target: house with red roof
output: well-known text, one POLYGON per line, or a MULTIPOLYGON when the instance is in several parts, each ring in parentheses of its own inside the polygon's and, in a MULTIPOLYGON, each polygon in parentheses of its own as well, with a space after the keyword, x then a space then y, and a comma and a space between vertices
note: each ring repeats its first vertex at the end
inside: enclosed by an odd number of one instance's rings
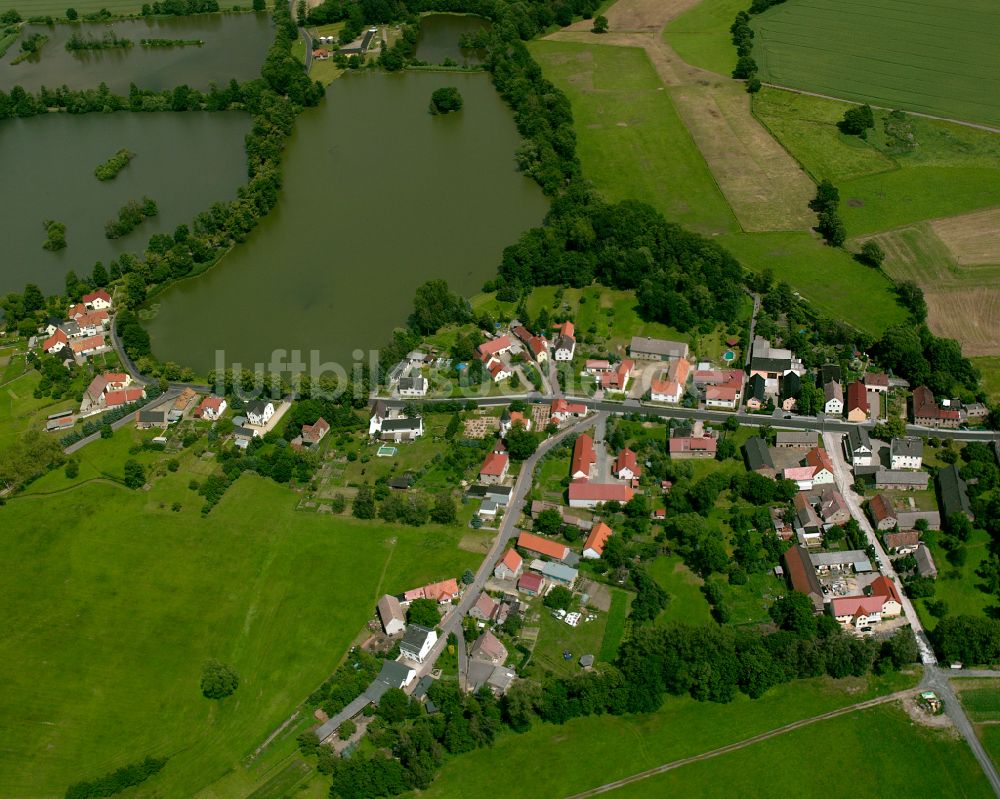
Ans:
POLYGON ((705 404, 707 408, 734 409, 738 407, 742 394, 742 380, 735 382, 730 382, 717 385, 708 385, 705 389, 705 404))
POLYGON ((478 620, 487 622, 494 619, 501 605, 487 593, 482 592, 473 606, 469 610, 467 615, 478 620))
POLYGON ((714 458, 717 451, 717 441, 715 437, 702 435, 703 436, 689 436, 673 437, 668 440, 668 450, 672 459, 685 459, 714 458))
POLYGON ((436 601, 440 604, 447 604, 460 596, 460 590, 456 579, 453 578, 424 586, 421 590, 423 598, 436 601))
POLYGON ((624 504, 631 500, 634 495, 634 491, 630 485, 622 483, 602 484, 581 480, 576 480, 570 483, 568 490, 570 507, 581 508, 594 508, 603 503, 614 501, 624 504))
POLYGON ((584 433, 577 437, 574 447, 570 473, 572 480, 589 480, 592 468, 596 462, 596 455, 593 440, 590 435, 584 433))
POLYGON ((872 596, 881 596, 885 598, 882 610, 882 618, 899 616, 902 612, 902 603, 900 594, 895 584, 890 578, 885 575, 880 575, 864 590, 872 596))
POLYGON ((107 391, 105 394, 105 403, 107 408, 114 408, 140 401, 145 398, 145 392, 143 388, 128 388, 117 390, 107 391))
POLYGON ((85 414, 95 409, 104 407, 106 403, 106 392, 120 390, 128 387, 131 383, 131 377, 125 373, 106 373, 95 376, 84 393, 81 403, 81 413, 85 414))
POLYGON ((498 359, 494 359, 488 363, 487 368, 491 375, 495 383, 499 383, 511 377, 513 372, 508 368, 498 359))
POLYGON ((685 357, 671 361, 664 380, 654 380, 651 385, 650 394, 650 399, 655 402, 680 403, 686 391, 686 386, 691 367, 690 363, 685 357))
POLYGON ((110 317, 107 311, 103 310, 89 311, 76 319, 80 334, 83 336, 92 336, 101 333, 107 329, 110 317))
POLYGON ((94 292, 83 295, 82 301, 87 307, 96 310, 109 310, 112 306, 112 297, 103 289, 99 289, 94 292))
POLYGON ((224 397, 210 396, 205 398, 194 412, 194 417, 213 421, 219 419, 225 413, 227 406, 227 402, 224 397))
POLYGON ((90 311, 82 302, 71 306, 67 314, 67 319, 74 320, 74 321, 86 315, 90 311))
POLYGON ((602 557, 604 548, 606 542, 613 532, 609 526, 603 522, 598 522, 592 529, 584 544, 582 556, 587 559, 598 559, 602 557))
POLYGON ((612 371, 612 366, 609 360, 605 359, 588 359, 585 363, 585 372, 590 375, 598 375, 612 371))
POLYGON ((571 361, 574 355, 576 342, 575 337, 575 329, 573 323, 568 320, 557 327, 558 331, 553 343, 553 358, 558 361, 571 361))
POLYGON ((961 421, 961 415, 959 410, 941 406, 936 400, 932 391, 923 385, 914 389, 912 396, 913 415, 915 424, 931 427, 952 428, 957 428, 961 421))
POLYGON ((610 372, 602 374, 599 379, 601 387, 606 390, 622 391, 626 391, 635 366, 634 361, 626 358, 615 365, 614 369, 610 372))
POLYGON ((303 424, 301 431, 301 437, 304 444, 309 445, 317 445, 330 430, 330 426, 324 418, 320 417, 314 424, 303 424))
POLYGON ((883 608, 887 598, 883 596, 851 596, 847 597, 835 597, 830 602, 830 614, 845 628, 859 629, 881 622, 883 608))
POLYGON ((875 524, 876 529, 880 531, 887 531, 896 528, 898 521, 892 501, 883 494, 876 494, 868 503, 868 510, 875 524))
POLYGON ((578 403, 571 403, 563 398, 558 398, 552 401, 550 409, 551 421, 557 424, 565 421, 570 418, 580 418, 586 415, 588 409, 585 405, 578 403))
POLYGON ((807 454, 801 465, 813 468, 812 481, 813 485, 832 484, 835 482, 833 462, 824 448, 814 447, 807 454))
POLYGON ((512 344, 510 339, 507 335, 503 335, 479 345, 478 350, 481 358, 484 362, 488 362, 499 355, 510 351, 512 344))
POLYGON ((532 572, 526 572, 518 578, 517 590, 530 596, 536 596, 542 593, 544 586, 544 578, 539 574, 532 572))
POLYGON ((888 392, 889 384, 888 376, 884 373, 871 372, 867 372, 863 380, 865 387, 868 391, 875 391, 883 394, 888 392))
POLYGON ((486 457, 481 467, 479 474, 479 482, 486 485, 494 485, 502 483, 507 476, 509 471, 509 459, 507 455, 503 453, 491 452, 486 457))
POLYGON ((519 553, 512 547, 505 552, 503 556, 497 563, 494 569, 494 575, 497 579, 506 580, 515 579, 521 575, 523 571, 523 560, 519 553))
POLYGON ((69 342, 69 338, 63 330, 57 328, 53 334, 43 342, 42 347, 48 354, 55 354, 64 348, 69 342))
POLYGON ((641 468, 638 463, 636 453, 629 448, 626 448, 620 451, 613 464, 613 474, 620 479, 629 481, 636 480, 641 476, 641 468))
POLYGON ((845 407, 848 422, 862 422, 870 419, 870 407, 867 395, 867 391, 864 383, 858 380, 848 385, 846 406, 845 407))
POLYGON ((526 532, 520 532, 517 541, 517 547, 531 554, 548 557, 560 561, 564 561, 571 551, 566 546, 542 537, 526 532))
POLYGON ((90 336, 74 340, 70 342, 70 346, 75 355, 88 356, 106 348, 105 338, 102 333, 101 335, 90 336))

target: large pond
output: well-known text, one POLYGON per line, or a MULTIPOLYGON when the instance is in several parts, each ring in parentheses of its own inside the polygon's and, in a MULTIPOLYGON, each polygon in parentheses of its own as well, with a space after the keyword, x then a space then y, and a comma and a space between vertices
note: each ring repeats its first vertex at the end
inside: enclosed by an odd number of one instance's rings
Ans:
POLYGON ((503 249, 527 228, 542 222, 548 203, 535 183, 516 170, 514 155, 520 141, 510 113, 485 74, 407 72, 393 75, 379 73, 351 74, 331 84, 324 105, 301 115, 286 156, 284 188, 279 204, 246 241, 206 274, 174 285, 161 295, 148 325, 157 357, 207 371, 215 367, 219 350, 225 365, 268 363, 274 350, 301 350, 306 363, 312 350, 324 360, 348 363, 355 349, 372 349, 386 342, 392 328, 406 321, 417 285, 441 277, 462 294, 472 293, 494 274, 503 249), (437 118, 427 113, 431 91, 447 84, 458 87, 466 104, 461 112, 437 118))
POLYGON ((0 156, 6 189, 0 202, 0 294, 22 290, 26 282, 35 282, 45 291, 61 291, 68 269, 87 276, 98 259, 105 263, 122 251, 142 252, 151 233, 173 231, 177 224, 189 221, 215 201, 235 197, 237 187, 246 181, 246 161, 243 140, 250 127, 250 116, 239 112, 211 113, 118 113, 110 114, 58 114, 0 122, 0 156), (126 237, 112 241, 104 236, 104 225, 129 199, 140 199, 144 194, 156 201, 160 212, 126 237), (94 168, 121 148, 131 149, 137 156, 113 181, 101 182, 94 175, 94 168), (48 218, 66 223, 67 248, 55 254, 41 249, 46 237, 42 222, 48 218))
POLYGON ((416 58, 430 64, 441 64, 447 59, 464 66, 482 63, 475 51, 463 50, 459 47, 460 38, 463 34, 476 32, 489 25, 488 20, 473 15, 445 14, 431 14, 421 18, 420 33, 415 54, 416 58))
POLYGON ((50 37, 37 55, 15 65, 10 64, 20 53, 20 44, 15 42, 0 61, 0 90, 18 85, 35 92, 42 86, 56 88, 64 84, 73 89, 96 88, 103 81, 114 93, 127 94, 131 82, 144 89, 160 90, 186 84, 194 88, 207 89, 211 83, 223 84, 234 78, 242 82, 259 76, 260 67, 273 36, 270 20, 266 13, 240 13, 236 14, 207 14, 184 17, 143 18, 119 21, 110 24, 90 23, 58 24, 51 26, 26 26, 21 40, 37 32, 50 37), (100 40, 107 31, 133 42, 132 48, 120 49, 67 51, 64 45, 74 34, 100 40), (203 46, 143 47, 139 42, 145 39, 203 40, 203 46))

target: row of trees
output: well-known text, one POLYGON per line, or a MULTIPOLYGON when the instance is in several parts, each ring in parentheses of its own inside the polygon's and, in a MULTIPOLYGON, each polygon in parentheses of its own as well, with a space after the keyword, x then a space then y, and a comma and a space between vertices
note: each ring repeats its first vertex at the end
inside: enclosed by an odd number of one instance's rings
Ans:
POLYGON ((65 799, 92 799, 98 797, 109 797, 142 783, 162 770, 167 762, 167 758, 156 758, 148 756, 141 761, 127 765, 94 780, 78 782, 68 788, 65 794, 65 799))

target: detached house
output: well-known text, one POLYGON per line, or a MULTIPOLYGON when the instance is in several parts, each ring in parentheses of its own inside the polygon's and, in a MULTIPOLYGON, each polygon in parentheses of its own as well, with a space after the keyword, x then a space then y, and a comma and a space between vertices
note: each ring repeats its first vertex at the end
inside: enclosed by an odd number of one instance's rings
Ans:
POLYGON ((594 449, 593 440, 588 434, 584 433, 577 437, 574 447, 570 475, 572 480, 586 480, 590 478, 591 470, 596 462, 596 454, 594 449))
POLYGON ((816 447, 808 452, 803 464, 813 468, 812 481, 814 485, 831 484, 835 482, 834 469, 832 462, 827 452, 822 448, 816 447))
POLYGON ((848 386, 846 410, 847 410, 847 420, 851 422, 862 422, 868 420, 870 416, 870 407, 867 396, 867 392, 864 385, 861 381, 855 381, 848 386))
POLYGON ((97 291, 90 293, 84 295, 82 299, 83 304, 87 307, 96 310, 109 310, 112 306, 112 297, 103 289, 98 289, 97 291))
POLYGON ((56 331, 43 342, 42 347, 48 354, 55 354, 64 348, 69 342, 69 338, 62 329, 56 329, 56 331))
POLYGON ((557 361, 572 361, 575 351, 576 341, 574 335, 575 331, 573 323, 568 320, 558 327, 558 334, 555 339, 553 345, 553 358, 557 361))
POLYGON ((489 363, 490 360, 504 353, 509 352, 512 346, 512 342, 508 336, 504 335, 479 345, 478 349, 481 359, 485 363, 489 363))
POLYGON ((401 377, 397 385, 397 390, 400 397, 425 397, 428 391, 428 380, 418 372, 417 373, 401 377))
POLYGON ((267 424, 273 416, 275 412, 275 408, 273 402, 266 400, 258 400, 248 404, 246 408, 246 418, 248 423, 253 426, 261 427, 267 424))
POLYGON ((759 410, 764 407, 766 400, 767 392, 766 379, 759 374, 752 374, 747 385, 747 392, 746 407, 750 410, 759 410))
POLYGON ((406 626, 405 614, 401 605, 396 597, 386 594, 378 602, 376 606, 380 621, 386 634, 391 636, 404 631, 406 626))
POLYGON ((641 468, 638 464, 635 452, 627 447, 619 452, 618 456, 615 460, 613 466, 613 474, 620 479, 630 481, 638 479, 641 475, 641 468))
POLYGON ((506 551, 494 568, 494 575, 497 579, 504 580, 510 580, 518 578, 523 573, 523 560, 516 550, 512 548, 506 551))
POLYGON ((587 559, 597 559, 602 557, 606 541, 609 539, 613 532, 609 526, 603 522, 598 522, 592 529, 584 544, 582 556, 587 559))
POLYGON ((509 457, 505 454, 493 452, 488 454, 481 467, 479 474, 479 482, 486 485, 502 483, 507 476, 509 471, 509 457))
POLYGON ((832 381, 824 385, 824 395, 825 399, 824 406, 824 412, 826 415, 839 416, 843 414, 844 406, 843 390, 839 382, 832 381))
POLYGON ((797 406, 797 399, 801 391, 802 384, 801 379, 797 373, 793 371, 782 376, 779 380, 779 401, 781 409, 787 411, 793 411, 797 406))
POLYGON ((873 451, 868 431, 862 427, 851 427, 843 440, 846 454, 853 466, 872 466, 873 451))
POLYGON ((922 465, 923 442, 919 437, 893 438, 890 445, 890 469, 920 469, 922 465))
POLYGON ((881 622, 886 599, 884 596, 850 596, 848 597, 834 597, 830 603, 830 613, 843 627, 859 629, 881 622))
POLYGON ((742 396, 742 381, 715 385, 710 385, 705 387, 705 404, 707 408, 715 408, 732 410, 738 407, 742 396))
POLYGON ((405 658, 418 663, 422 663, 438 640, 437 632, 415 624, 410 624, 400 643, 400 654, 405 658))
POLYGON ((326 422, 324 418, 320 417, 314 424, 304 424, 301 429, 301 438, 303 443, 307 445, 313 446, 319 443, 330 430, 330 425, 326 422))
POLYGON ((194 413, 194 417, 213 421, 218 420, 225 413, 227 406, 227 401, 224 397, 209 396, 202 400, 202 401, 194 413))
POLYGON ((819 513, 826 525, 843 525, 852 517, 849 508, 842 494, 835 488, 827 488, 820 496, 819 513))
POLYGON ((570 403, 563 398, 557 398, 551 404, 550 412, 551 414, 551 421, 557 424, 565 421, 570 418, 580 418, 586 415, 588 409, 585 405, 578 403, 570 403))
POLYGON ((883 494, 877 494, 868 502, 868 509, 878 531, 886 531, 895 529, 898 523, 895 509, 891 500, 883 494))
POLYGON ((884 373, 867 372, 863 380, 865 387, 868 391, 874 391, 883 394, 888 393, 889 383, 888 376, 884 373))

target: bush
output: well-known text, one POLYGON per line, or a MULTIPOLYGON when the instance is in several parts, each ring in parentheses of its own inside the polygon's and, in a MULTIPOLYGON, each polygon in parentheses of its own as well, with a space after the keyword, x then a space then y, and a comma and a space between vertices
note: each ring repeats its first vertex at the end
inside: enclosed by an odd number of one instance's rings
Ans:
POLYGON ((201 679, 201 690, 204 697, 211 699, 222 699, 234 693, 238 686, 239 682, 238 676, 232 668, 212 659, 204 664, 201 679))
POLYGON ((601 34, 608 32, 609 26, 608 19, 603 15, 597 15, 594 19, 592 29, 592 33, 601 34))
POLYGON ((564 586, 558 585, 550 590, 544 598, 543 603, 546 607, 556 609, 566 609, 570 607, 573 599, 572 591, 564 586))
POLYGON ((452 112, 460 110, 464 104, 461 96, 456 87, 443 87, 436 90, 432 93, 429 110, 432 115, 446 114, 452 112))

